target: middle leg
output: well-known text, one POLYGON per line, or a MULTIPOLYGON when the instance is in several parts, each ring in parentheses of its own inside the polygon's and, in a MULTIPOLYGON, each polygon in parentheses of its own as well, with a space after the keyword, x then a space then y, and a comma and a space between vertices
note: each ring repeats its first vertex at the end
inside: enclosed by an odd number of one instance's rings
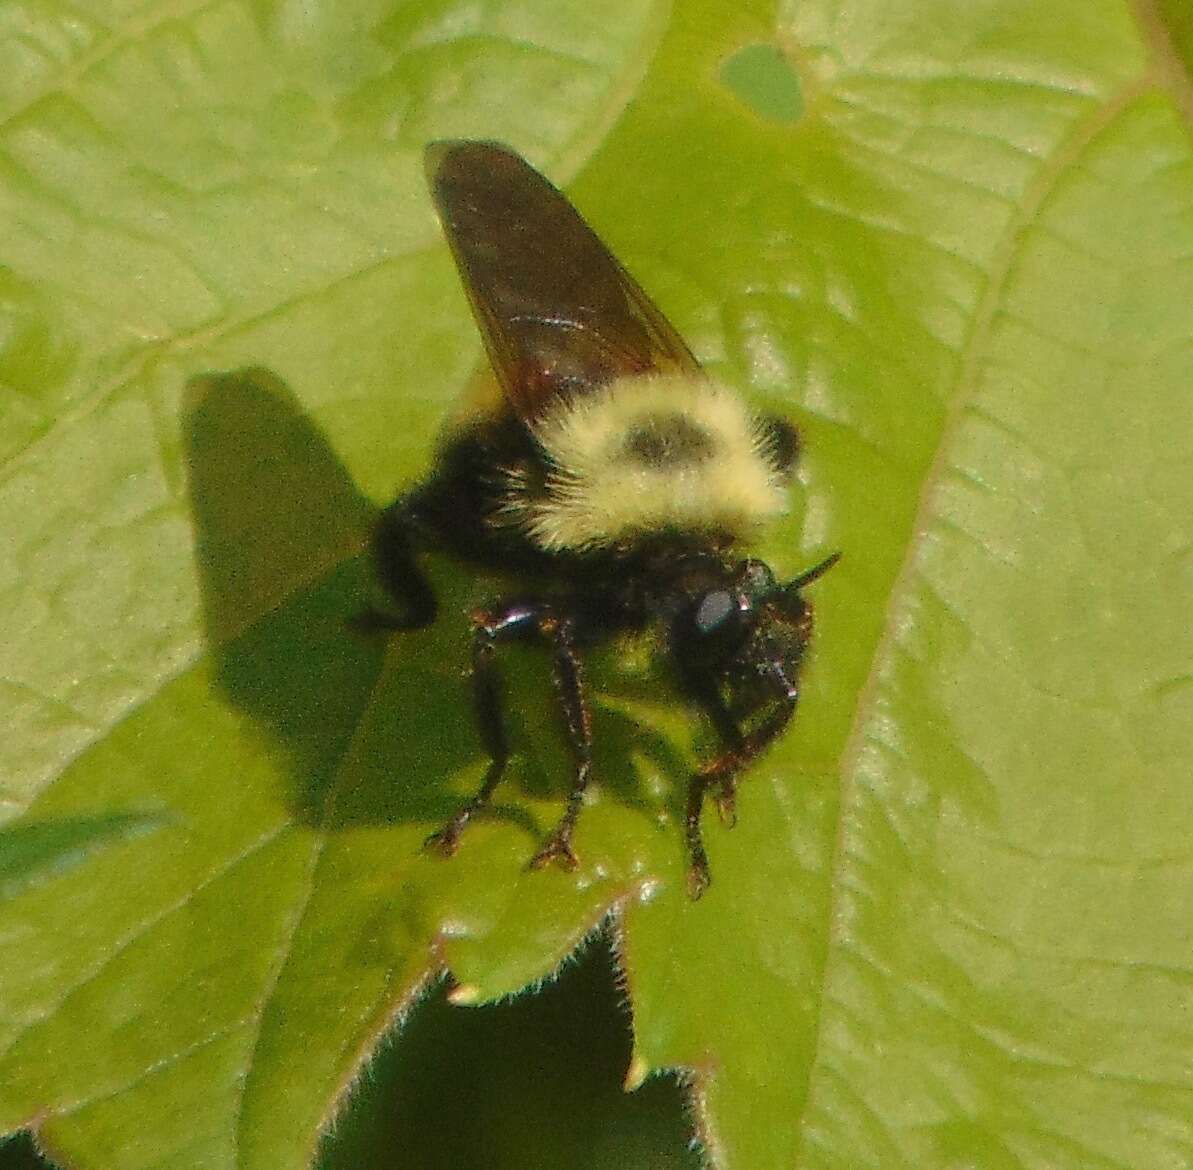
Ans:
POLYGON ((565 729, 574 760, 573 779, 564 815, 530 864, 537 869, 554 860, 573 870, 578 863, 571 840, 592 771, 591 719, 583 690, 582 664, 575 644, 572 620, 557 614, 546 602, 513 603, 474 615, 472 670, 474 706, 478 729, 491 761, 480 788, 443 827, 428 837, 425 845, 449 856, 456 851, 461 833, 476 813, 488 805, 503 773, 510 751, 501 711, 503 700, 500 674, 495 659, 497 642, 536 634, 552 640, 555 685, 564 715, 565 729))

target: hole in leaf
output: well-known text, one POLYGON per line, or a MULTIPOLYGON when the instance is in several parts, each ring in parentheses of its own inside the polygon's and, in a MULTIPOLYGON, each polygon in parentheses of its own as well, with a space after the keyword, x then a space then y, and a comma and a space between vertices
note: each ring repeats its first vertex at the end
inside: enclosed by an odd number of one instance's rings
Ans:
POLYGON ((57 1164, 52 1162, 39 1152, 32 1137, 28 1132, 23 1131, 7 1138, 0 1138, 0 1169, 5 1170, 58 1170, 57 1164))
POLYGON ((506 1003, 476 1007, 451 1006, 441 988, 415 1010, 400 1035, 387 1043, 366 1073, 322 1149, 318 1170, 355 1170, 363 1166, 415 1166, 429 1170, 458 1170, 462 1167, 523 1168, 529 1166, 566 1166, 575 1170, 647 1166, 655 1170, 697 1170, 701 1160, 688 1144, 691 1136, 679 1085, 672 1076, 655 1076, 632 1094, 621 1090, 631 1053, 631 1038, 608 947, 597 942, 542 990, 506 1003))
POLYGON ((797 121, 803 113, 803 102, 800 78, 780 49, 773 44, 759 43, 741 48, 723 63, 720 75, 722 82, 744 103, 760 116, 771 121, 787 123, 797 121))

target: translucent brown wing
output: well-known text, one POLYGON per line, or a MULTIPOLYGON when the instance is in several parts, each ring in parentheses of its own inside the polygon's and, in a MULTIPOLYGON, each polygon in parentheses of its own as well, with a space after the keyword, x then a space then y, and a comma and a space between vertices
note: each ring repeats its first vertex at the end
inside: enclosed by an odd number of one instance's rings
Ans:
POLYGON ((685 342, 559 191, 512 150, 498 143, 460 140, 432 143, 426 153, 428 180, 491 361, 506 398, 522 419, 533 420, 557 397, 583 393, 621 376, 651 372, 697 372, 699 368, 685 342))

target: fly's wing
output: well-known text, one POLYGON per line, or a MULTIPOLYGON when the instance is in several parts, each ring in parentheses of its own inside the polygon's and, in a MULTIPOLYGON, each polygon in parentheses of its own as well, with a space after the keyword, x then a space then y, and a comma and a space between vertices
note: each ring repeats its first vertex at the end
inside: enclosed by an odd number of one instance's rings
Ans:
POLYGON ((426 165, 431 190, 495 372, 510 405, 525 421, 532 421, 559 396, 570 397, 629 374, 695 372, 700 369, 687 346, 647 296, 598 238, 564 196, 515 152, 497 143, 461 140, 432 143, 426 150, 426 165))

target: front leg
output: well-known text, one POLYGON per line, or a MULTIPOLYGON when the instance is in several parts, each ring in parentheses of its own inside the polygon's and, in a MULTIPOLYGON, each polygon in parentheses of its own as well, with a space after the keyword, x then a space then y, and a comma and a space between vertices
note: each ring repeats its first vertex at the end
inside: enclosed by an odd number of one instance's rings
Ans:
POLYGON ((430 584, 416 561, 415 553, 421 529, 414 509, 407 499, 400 499, 381 514, 374 533, 372 548, 380 581, 387 591, 402 609, 398 614, 368 608, 356 617, 354 624, 362 630, 409 630, 425 627, 434 620, 437 610, 437 602, 430 584))
MULTIPOLYGON (((704 709, 728 753, 743 751, 745 741, 742 732, 726 705, 715 680, 709 676, 703 676, 689 681, 689 688, 704 709)), ((720 777, 714 795, 721 821, 730 828, 736 824, 736 792, 737 772, 732 772, 720 777)), ((703 800, 703 791, 709 787, 707 781, 702 790, 700 804, 703 800)))
POLYGON ((690 781, 685 821, 689 857, 688 890, 693 901, 699 899, 711 882, 708 859, 703 843, 700 821, 704 797, 709 785, 715 782, 719 785, 718 804, 723 819, 733 819, 737 777, 783 732, 794 712, 796 703, 795 697, 776 699, 769 713, 754 731, 743 736, 725 709, 719 695, 715 690, 716 703, 708 706, 709 715, 719 725, 723 717, 732 728, 732 735, 723 736, 727 743, 726 750, 699 769, 690 781))

